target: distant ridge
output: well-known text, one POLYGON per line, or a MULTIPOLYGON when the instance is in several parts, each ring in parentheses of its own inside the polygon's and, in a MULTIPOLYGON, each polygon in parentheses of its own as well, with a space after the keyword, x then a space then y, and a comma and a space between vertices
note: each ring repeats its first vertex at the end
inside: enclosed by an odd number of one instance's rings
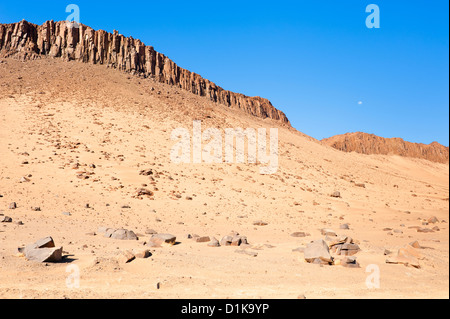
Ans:
POLYGON ((365 154, 399 155, 406 157, 419 158, 440 163, 449 163, 449 148, 435 142, 428 145, 424 144, 407 142, 400 138, 385 138, 370 134, 359 132, 354 133, 349 133, 341 135, 338 135, 322 140, 323 143, 341 151, 350 152, 355 152, 365 154))
POLYGON ((76 28, 70 28, 65 21, 58 22, 48 21, 41 26, 35 25, 24 20, 18 23, 8 24, 0 24, 0 57, 14 57, 25 60, 38 58, 45 56, 56 58, 61 58, 67 61, 73 60, 93 64, 104 64, 110 67, 142 76, 152 78, 160 82, 175 86, 197 95, 206 97, 213 101, 231 108, 241 109, 247 113, 260 118, 269 118, 290 126, 290 122, 284 113, 274 107, 269 100, 259 97, 251 97, 225 90, 197 74, 179 67, 171 60, 162 54, 155 51, 153 47, 145 45, 139 40, 121 35, 116 31, 112 34, 102 30, 96 31, 91 28, 81 24, 76 28))

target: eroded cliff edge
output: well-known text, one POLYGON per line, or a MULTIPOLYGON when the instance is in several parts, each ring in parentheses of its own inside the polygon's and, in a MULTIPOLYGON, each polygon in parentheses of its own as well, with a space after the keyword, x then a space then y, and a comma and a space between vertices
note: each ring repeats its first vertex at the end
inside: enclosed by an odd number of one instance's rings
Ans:
POLYGON ((30 59, 35 59, 45 56, 102 65, 154 79, 160 82, 175 86, 229 107, 243 110, 247 113, 262 118, 269 118, 290 126, 290 122, 284 113, 274 107, 269 100, 259 97, 251 97, 225 90, 208 80, 195 73, 180 67, 166 56, 154 50, 153 46, 147 46, 139 40, 121 35, 116 30, 112 34, 102 30, 97 31, 80 23, 78 28, 64 21, 57 22, 49 21, 40 26, 24 21, 11 24, 0 24, 0 57, 14 57, 25 60, 30 59))

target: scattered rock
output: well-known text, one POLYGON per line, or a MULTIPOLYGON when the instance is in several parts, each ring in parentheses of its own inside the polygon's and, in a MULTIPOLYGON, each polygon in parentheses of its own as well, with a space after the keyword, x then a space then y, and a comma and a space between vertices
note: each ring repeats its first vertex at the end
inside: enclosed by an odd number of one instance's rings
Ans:
POLYGON ((210 237, 206 236, 202 236, 204 237, 198 237, 194 240, 198 243, 210 242, 211 241, 210 237))
POLYGON ((16 202, 12 202, 11 204, 10 202, 9 209, 16 209, 17 207, 17 206, 16 202))
POLYGON ((356 261, 356 257, 347 257, 341 260, 340 261, 340 265, 347 268, 360 268, 360 266, 358 262, 356 261))
POLYGON ((335 192, 331 194, 331 197, 336 198, 341 198, 341 193, 339 191, 335 191, 335 192))
POLYGON ((155 247, 160 247, 163 245, 167 245, 171 246, 175 245, 176 241, 176 236, 169 234, 156 234, 152 236, 147 244, 148 246, 155 247))
POLYGON ((253 225, 258 226, 267 226, 268 224, 268 223, 261 221, 255 221, 253 224, 253 225))
POLYGON ((309 233, 301 232, 293 232, 295 233, 291 234, 292 237, 301 238, 310 236, 310 234, 309 233))
POLYGON ((243 249, 239 249, 235 250, 235 254, 236 253, 247 255, 253 257, 257 257, 258 255, 258 253, 256 252, 250 251, 243 249))
POLYGON ((212 241, 207 245, 210 247, 220 247, 220 244, 218 240, 214 237, 210 240, 212 241))
POLYGON ((7 216, 3 216, 5 217, 0 218, 0 222, 5 223, 10 223, 12 222, 12 218, 7 216))
POLYGON ((307 262, 311 263, 315 262, 316 258, 323 262, 331 264, 333 261, 333 259, 330 254, 329 248, 325 241, 321 239, 312 242, 308 244, 304 251, 304 257, 307 262))
POLYGON ((321 229, 321 234, 325 236, 333 237, 337 237, 337 235, 335 231, 331 229, 321 229))
POLYGON ((430 218, 426 221, 429 223, 433 223, 434 224, 439 222, 439 220, 434 216, 430 218))
POLYGON ((135 256, 132 252, 128 251, 124 251, 120 253, 119 254, 117 258, 118 262, 124 264, 129 263, 135 259, 137 258, 135 256))
POLYGON ((30 244, 23 248, 19 248, 19 252, 23 253, 26 259, 31 261, 44 262, 60 262, 62 259, 62 247, 55 247, 55 243, 51 237, 48 237, 41 239, 34 243, 35 244, 30 244))
POLYGON ((349 224, 342 224, 341 226, 340 224, 340 229, 349 230, 349 224))

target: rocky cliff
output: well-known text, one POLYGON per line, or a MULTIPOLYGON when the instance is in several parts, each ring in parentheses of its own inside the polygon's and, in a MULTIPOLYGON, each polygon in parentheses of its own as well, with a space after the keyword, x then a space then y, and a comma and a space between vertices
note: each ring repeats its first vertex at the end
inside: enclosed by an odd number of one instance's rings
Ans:
POLYGON ((155 51, 153 47, 145 45, 139 40, 121 35, 116 31, 112 34, 102 30, 96 31, 89 27, 80 24, 78 28, 63 21, 59 22, 49 21, 40 26, 24 21, 12 24, 0 24, 0 56, 5 57, 13 56, 20 59, 35 59, 45 56, 95 64, 103 64, 109 67, 132 73, 164 83, 175 86, 232 108, 242 109, 247 113, 262 118, 270 118, 290 126, 289 121, 284 113, 274 108, 269 100, 258 97, 250 97, 225 90, 197 74, 180 67, 167 57, 155 51))
POLYGON ((408 142, 400 138, 385 138, 370 134, 358 132, 356 133, 351 133, 335 136, 322 140, 323 143, 339 150, 347 152, 354 152, 366 154, 398 155, 408 157, 419 158, 441 163, 449 163, 449 148, 435 142, 428 145, 408 142))

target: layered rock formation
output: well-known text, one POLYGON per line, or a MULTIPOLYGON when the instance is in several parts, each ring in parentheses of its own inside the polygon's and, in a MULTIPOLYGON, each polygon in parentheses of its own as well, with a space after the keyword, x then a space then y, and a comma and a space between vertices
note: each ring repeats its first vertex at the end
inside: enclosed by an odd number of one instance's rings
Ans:
POLYGON ((175 86, 232 108, 241 109, 250 114, 262 118, 270 118, 290 126, 289 121, 284 113, 273 107, 269 100, 258 97, 250 97, 225 90, 197 74, 179 67, 171 60, 162 54, 155 51, 153 47, 145 45, 139 40, 121 35, 116 31, 112 34, 102 30, 96 31, 91 28, 81 24, 77 27, 65 21, 58 22, 48 21, 41 26, 35 25, 24 20, 18 23, 10 24, 0 24, 0 56, 6 57, 13 56, 20 59, 34 59, 46 56, 95 64, 103 64, 109 67, 151 78, 163 83, 175 86))
POLYGON ((358 132, 335 136, 322 140, 323 143, 339 150, 347 152, 355 152, 365 154, 399 155, 401 156, 425 159, 435 162, 442 163, 449 163, 449 148, 435 142, 428 145, 408 142, 400 138, 385 138, 370 134, 358 132))

